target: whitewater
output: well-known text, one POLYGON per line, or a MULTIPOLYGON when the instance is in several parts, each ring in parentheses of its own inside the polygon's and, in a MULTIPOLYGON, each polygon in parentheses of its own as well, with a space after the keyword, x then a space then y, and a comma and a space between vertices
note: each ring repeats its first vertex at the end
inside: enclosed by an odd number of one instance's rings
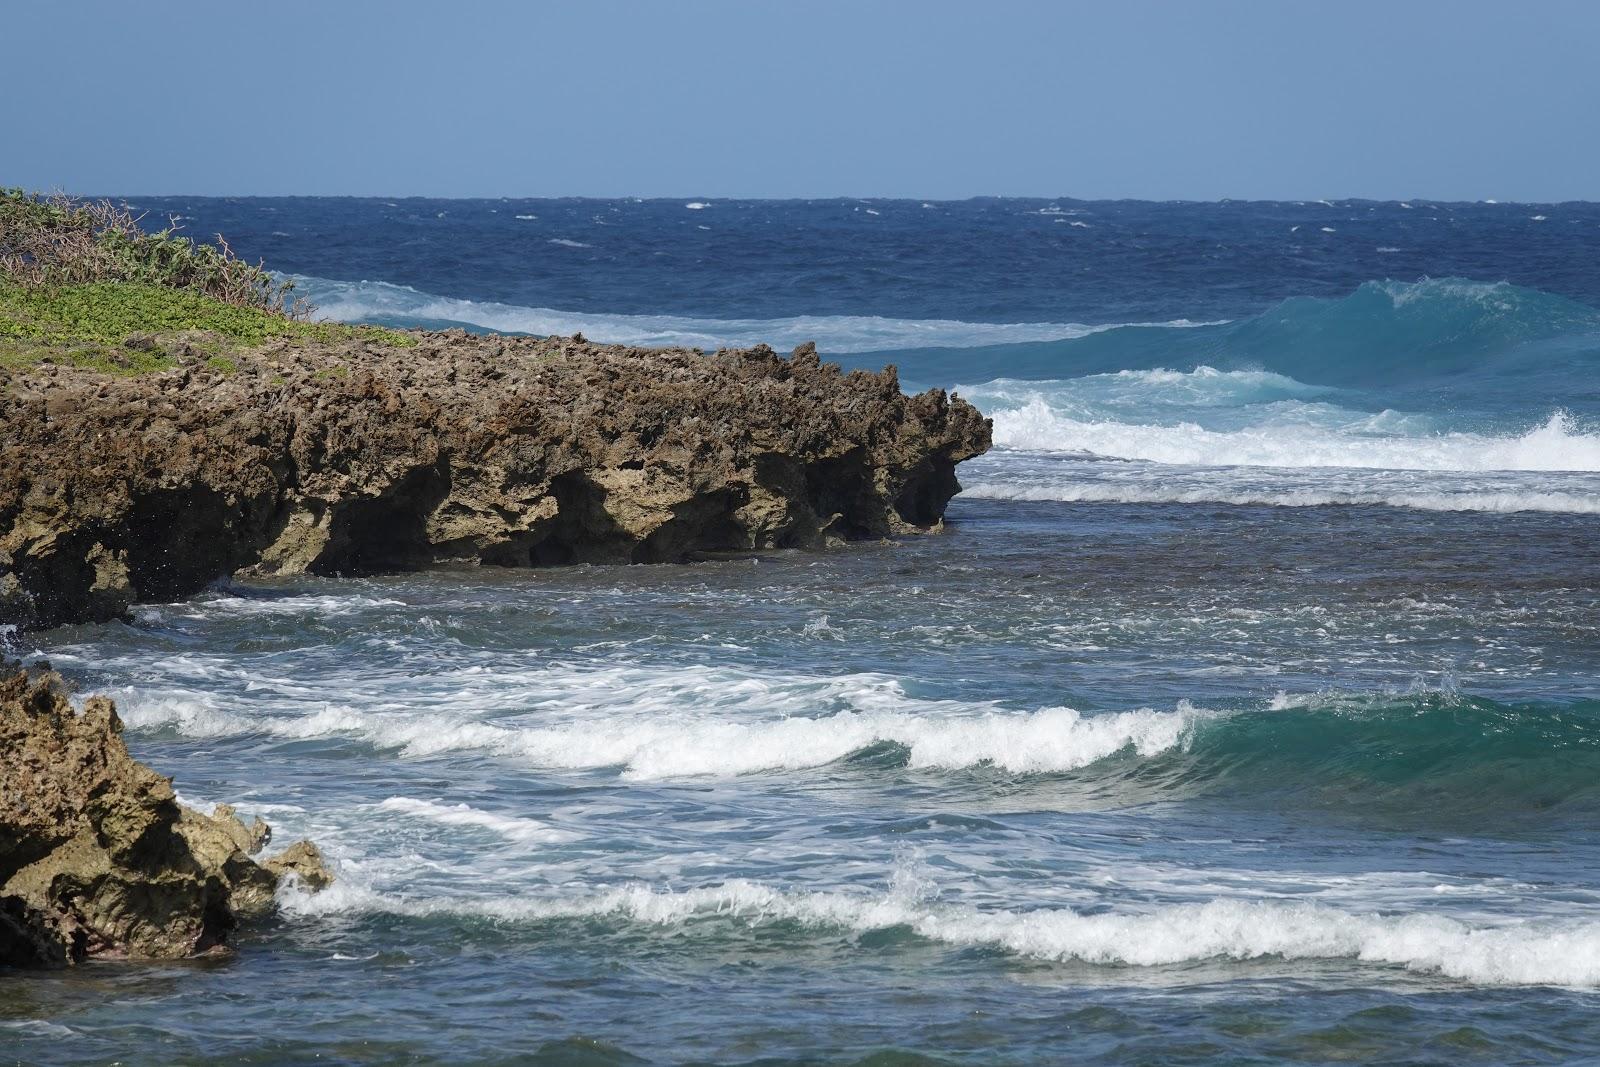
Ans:
POLYGON ((788 921, 807 928, 865 933, 903 928, 926 940, 954 946, 991 946, 1034 959, 1159 968, 1214 959, 1343 959, 1433 973, 1486 985, 1563 985, 1581 988, 1600 985, 1600 921, 1473 927, 1457 920, 1426 915, 1351 914, 1318 904, 1217 900, 1128 915, 1086 914, 1063 908, 1016 912, 931 903, 903 891, 874 897, 862 894, 788 893, 757 883, 735 881, 714 888, 674 892, 633 885, 574 899, 537 900, 524 897, 423 904, 345 884, 325 894, 308 894, 291 886, 281 897, 290 914, 315 916, 382 913, 408 917, 472 916, 525 925, 575 919, 610 919, 671 929, 704 919, 753 925, 788 921))
POLYGON ((993 419, 994 449, 958 469, 962 488, 939 535, 820 551, 721 555, 685 564, 231 579, 184 603, 138 605, 126 622, 0 637, 7 655, 48 660, 80 687, 116 699, 130 746, 200 808, 223 801, 323 846, 340 880, 323 894, 285 886, 281 924, 248 931, 237 959, 178 967, 123 965, 34 985, 0 1042, 28 1062, 199 1062, 227 1048, 274 1062, 313 1058, 336 1032, 349 1059, 617 1063, 942 1063, 1135 1061, 1178 1048, 1193 1062, 1584 1062, 1600 1048, 1600 381, 1600 207, 1329 201, 1166 205, 1060 199, 739 201, 664 200, 141 199, 140 210, 179 214, 294 279, 325 319, 701 347, 816 344, 842 371, 895 364, 904 390, 952 389, 993 419), (167 1034, 160 1060, 128 1054, 153 1027, 167 1034))
MULTIPOLYGON (((394 324, 420 322, 542 334, 581 332, 601 341, 715 348, 814 341, 834 356, 1049 345, 1070 366, 1076 342, 1091 341, 1097 362, 1118 342, 1137 351, 1163 330, 1188 329, 1193 333, 1170 346, 1227 355, 1245 369, 1150 367, 1041 379, 998 378, 967 385, 937 380, 935 369, 907 365, 908 381, 950 386, 993 417, 995 445, 1025 461, 1008 468, 998 456, 979 464, 984 476, 970 491, 992 499, 1130 503, 1206 503, 1300 507, 1364 505, 1455 511, 1595 513, 1599 480, 1581 477, 1518 483, 1501 479, 1491 488, 1455 476, 1465 472, 1600 474, 1600 429, 1567 410, 1467 413, 1385 408, 1374 391, 1351 385, 1342 371, 1325 383, 1306 382, 1261 366, 1268 354, 1296 346, 1306 334, 1349 333, 1352 347, 1343 357, 1363 360, 1419 328, 1466 335, 1477 351, 1496 353, 1568 328, 1600 339, 1600 313, 1511 286, 1449 279, 1363 285, 1341 301, 1292 299, 1253 319, 1101 324, 995 323, 847 316, 730 320, 577 313, 444 298, 382 283, 347 284, 300 278, 328 318, 394 324), (1156 464, 1148 479, 1187 482, 1182 487, 1115 484, 1059 468, 1055 479, 1040 479, 1029 454, 1055 454, 1156 464), (1328 478, 1282 490, 1238 485, 1237 471, 1288 469, 1329 469, 1328 478), (1442 477, 1403 489, 1351 484, 1348 471, 1433 471, 1442 477)), ((1441 374, 1436 352, 1415 375, 1426 385, 1441 374)))
MULTIPOLYGON (((302 276, 290 277, 315 304, 320 317, 333 321, 385 321, 434 324, 540 336, 585 333, 607 343, 652 346, 720 348, 768 344, 781 349, 812 341, 837 354, 917 347, 962 348, 978 345, 1073 339, 1119 328, 1119 324, 1093 326, 1075 323, 978 323, 938 319, 906 320, 875 316, 798 316, 780 319, 735 320, 663 315, 620 314, 606 315, 449 298, 383 282, 341 282, 302 276)), ((1209 324, 1175 320, 1167 323, 1135 325, 1177 328, 1209 324)))

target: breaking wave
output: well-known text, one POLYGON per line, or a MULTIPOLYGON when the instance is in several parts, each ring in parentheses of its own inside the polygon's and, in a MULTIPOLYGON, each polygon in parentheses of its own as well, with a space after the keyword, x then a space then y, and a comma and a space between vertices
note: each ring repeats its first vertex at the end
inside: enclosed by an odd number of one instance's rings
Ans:
POLYGON ((529 818, 496 814, 464 804, 448 804, 441 802, 398 796, 389 798, 374 806, 378 812, 395 813, 455 828, 469 828, 485 830, 516 843, 535 844, 553 843, 571 840, 575 835, 529 818))
MULTIPOLYGON (((333 705, 307 715, 250 716, 221 710, 202 697, 134 697, 124 700, 124 719, 138 728, 171 728, 190 737, 263 735, 286 739, 348 738, 409 757, 428 757, 456 751, 479 751, 541 767, 568 770, 618 769, 626 779, 720 776, 816 768, 886 745, 902 750, 900 762, 914 768, 953 770, 988 765, 1016 774, 1072 772, 1125 750, 1148 756, 1182 744, 1195 724, 1212 713, 1184 705, 1173 711, 1142 710, 1086 715, 1065 707, 1019 713, 907 698, 893 686, 892 702, 902 706, 752 721, 685 711, 620 711, 545 726, 501 719, 488 721, 445 714, 373 711, 333 705)), ((679 695, 685 705, 704 697, 691 691, 679 695)), ((414 811, 417 802, 401 801, 414 811)))
MULTIPOLYGON (((1043 776, 1080 794, 1143 802, 1207 795, 1246 799, 1287 795, 1308 806, 1431 812, 1445 818, 1478 812, 1515 819, 1519 813, 1585 812, 1600 807, 1600 704, 1510 704, 1437 693, 1359 695, 1320 693, 1219 708, 1178 707, 1085 713, 1060 706, 1020 712, 996 704, 912 698, 893 678, 849 674, 831 679, 753 675, 729 669, 635 667, 592 670, 552 667, 526 678, 494 677, 493 695, 457 688, 367 703, 353 690, 342 703, 311 704, 298 692, 226 705, 208 693, 126 690, 117 698, 127 724, 140 730, 172 730, 184 736, 351 743, 413 759, 470 751, 550 770, 616 773, 627 781, 795 772, 837 765, 847 773, 872 775, 903 768, 948 774, 1043 776)), ((384 811, 493 829, 499 816, 429 800, 390 798, 384 811)))
POLYGON ((710 923, 791 923, 807 929, 844 930, 858 935, 901 928, 926 941, 957 947, 986 947, 1036 959, 1105 966, 1166 967, 1210 961, 1342 959, 1435 974, 1479 985, 1555 985, 1585 988, 1600 985, 1600 922, 1556 919, 1484 924, 1428 913, 1392 914, 1350 912, 1318 903, 1227 899, 1162 906, 1147 911, 1085 913, 1068 908, 994 910, 922 900, 915 890, 893 889, 883 894, 788 891, 744 879, 709 887, 666 892, 635 885, 563 897, 405 898, 342 881, 314 896, 290 890, 279 895, 286 912, 295 916, 357 913, 477 919, 513 923, 589 920, 671 928, 710 923))
POLYGON ((1198 487, 1174 487, 1097 483, 1022 485, 985 481, 966 486, 962 495, 975 499, 1080 503, 1176 504, 1212 504, 1300 508, 1380 506, 1446 512, 1600 514, 1600 492, 1524 491, 1476 492, 1472 491, 1445 492, 1365 491, 1358 489, 1292 489, 1282 490, 1230 489, 1224 486, 1198 487))
MULTIPOLYGON (((683 316, 591 313, 444 297, 385 282, 347 282, 297 276, 297 286, 317 305, 321 317, 348 322, 368 322, 401 326, 461 326, 541 336, 581 333, 595 341, 635 345, 713 348, 767 343, 783 350, 813 340, 825 352, 840 354, 913 348, 952 348, 1069 339, 1120 328, 1120 324, 1092 325, 1073 323, 986 323, 949 320, 826 315, 768 319, 715 319, 683 316)), ((1145 326, 1178 328, 1202 325, 1182 320, 1145 326)))
POLYGON ((1040 396, 1017 408, 993 412, 995 444, 1012 449, 1066 452, 1170 464, 1212 466, 1314 467, 1454 471, 1600 471, 1600 434, 1584 432, 1569 414, 1558 412, 1525 432, 1500 435, 1454 431, 1428 434, 1374 433, 1372 418, 1361 418, 1355 425, 1333 426, 1278 413, 1271 421, 1239 429, 1208 429, 1191 421, 1172 425, 1086 420, 1062 413, 1040 396))
MULTIPOLYGON (((1188 467, 1326 468, 1468 472, 1600 472, 1600 433, 1565 410, 1547 414, 1531 425, 1501 418, 1494 427, 1452 428, 1437 413, 1360 409, 1360 397, 1336 387, 1310 384, 1270 371, 1223 371, 1204 364, 1190 371, 1134 370, 1049 381, 1002 379, 957 389, 994 419, 994 442, 1000 449, 1129 460, 1188 467)), ((1383 502, 1370 485, 1339 484, 1324 501, 1316 491, 1306 496, 1307 503, 1383 502)), ((1007 478, 1010 491, 987 494, 1020 498, 1097 499, 1096 491, 1058 497, 1054 488, 1007 478)), ((1514 510, 1514 501, 1482 500, 1467 509, 1514 510)), ((1215 495, 1224 488, 1213 484, 1192 499, 1229 501, 1235 497, 1215 495)), ((1583 510, 1584 500, 1565 502, 1552 498, 1564 510, 1583 510)), ((1123 489, 1126 500, 1148 499, 1139 492, 1123 489)), ((1426 487, 1416 506, 1426 506, 1426 487)))

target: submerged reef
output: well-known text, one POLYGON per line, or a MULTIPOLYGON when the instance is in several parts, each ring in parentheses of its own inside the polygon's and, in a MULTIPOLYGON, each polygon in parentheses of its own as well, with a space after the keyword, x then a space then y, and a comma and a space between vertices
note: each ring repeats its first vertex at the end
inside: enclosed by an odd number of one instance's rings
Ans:
POLYGON ((209 816, 179 804, 170 780, 131 758, 121 737, 122 726, 111 700, 92 696, 80 713, 73 708, 57 675, 0 664, 0 966, 58 966, 92 958, 177 958, 226 950, 239 925, 271 915, 277 886, 287 876, 314 890, 332 880, 314 844, 300 841, 270 860, 252 859, 269 841, 270 829, 258 819, 247 826, 224 804, 209 816))
POLYGON ((766 346, 713 353, 600 345, 577 338, 531 339, 450 331, 399 334, 348 329, 343 335, 252 337, 247 345, 200 331, 164 336, 138 335, 81 361, 33 348, 0 365, 0 621, 28 629, 120 617, 133 602, 177 600, 241 569, 266 574, 383 572, 460 560, 515 567, 570 563, 684 561, 706 552, 805 547, 935 530, 958 487, 954 466, 990 446, 990 424, 975 408, 938 390, 906 397, 893 370, 843 373, 806 344, 785 359, 766 346))

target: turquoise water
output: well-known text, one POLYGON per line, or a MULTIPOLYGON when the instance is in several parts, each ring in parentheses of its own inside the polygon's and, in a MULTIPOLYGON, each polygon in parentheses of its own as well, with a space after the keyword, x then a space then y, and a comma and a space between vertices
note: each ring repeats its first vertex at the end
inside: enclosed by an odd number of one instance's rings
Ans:
POLYGON ((295 200, 158 204, 301 276, 327 312, 349 318, 582 331, 599 340, 704 342, 809 338, 850 364, 898 363, 909 383, 954 386, 995 418, 997 450, 964 466, 945 535, 818 554, 784 553, 677 566, 439 573, 222 585, 189 604, 141 606, 129 622, 10 639, 122 707, 130 745, 198 805, 227 801, 326 847, 341 878, 327 894, 284 893, 284 921, 252 933, 232 960, 110 965, 0 980, 0 1043, 25 1062, 1013 1063, 1574 1062, 1600 1057, 1600 433, 1600 296, 1588 291, 1600 210, 1584 205, 1106 205, 1069 202, 871 203, 397 202, 295 200))

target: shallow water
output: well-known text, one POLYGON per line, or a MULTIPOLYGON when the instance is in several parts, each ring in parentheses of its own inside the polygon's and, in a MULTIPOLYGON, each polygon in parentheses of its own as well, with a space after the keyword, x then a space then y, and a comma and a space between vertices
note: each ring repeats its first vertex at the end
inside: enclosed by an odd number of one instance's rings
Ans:
MULTIPOLYGON (((995 261, 941 266, 960 234, 988 226, 1020 249, 1053 217, 1126 226, 1125 207, 995 201, 1015 215, 859 241, 869 273, 897 246, 905 277, 944 280, 947 310, 913 305, 887 280, 874 306, 843 280, 814 313, 877 316, 874 336, 932 330, 969 347, 841 355, 862 365, 897 359, 910 383, 956 385, 996 419, 997 451, 965 466, 946 534, 817 554, 782 553, 673 566, 492 571, 223 585, 191 603, 140 607, 130 623, 57 630, 18 641, 83 685, 118 698, 134 753, 173 776, 188 803, 230 802, 273 823, 278 841, 313 836, 338 863, 339 884, 319 896, 284 893, 285 921, 253 932, 234 959, 176 964, 97 964, 50 976, 0 977, 0 1043, 26 1062, 132 1062, 924 1063, 1567 1062, 1600 1056, 1600 680, 1600 439, 1594 432, 1592 314, 1562 256, 1588 247, 1529 236, 1540 224, 1460 210, 1455 245, 1428 253, 1446 264, 1498 247, 1507 266, 1474 284, 1405 281, 1244 311, 1275 279, 1196 269, 1131 291, 1132 264, 1199 231, 1259 239, 1322 205, 1188 206, 1157 231, 1076 262, 1107 273, 1101 308, 1051 306, 1047 286, 1003 287, 995 261), (1060 334, 1049 323, 1131 320, 1229 322, 1060 334), (971 348, 1004 324, 1034 323, 1026 344, 971 348)), ((373 203, 307 201, 187 206, 251 254, 249 223, 338 237, 314 264, 312 238, 275 237, 273 262, 325 278, 379 253, 373 203)), ((618 314, 705 316, 677 287, 715 289, 716 260, 616 303, 618 314)), ((482 263, 433 284, 454 300, 560 306, 562 283, 542 302, 482 263)), ((726 313, 768 325, 805 308, 763 295, 727 266, 726 313)), ((832 256, 854 247, 830 228, 828 204, 770 208, 832 256)), ((636 254, 678 215, 717 219, 716 206, 655 205, 625 238, 636 254)), ((780 276, 783 244, 742 233, 729 263, 780 276)), ((1309 256, 1328 287, 1365 260, 1325 249, 1309 256)), ((1399 245, 1401 206, 1382 205, 1370 239, 1399 245)), ((391 279, 415 284, 437 242, 391 279)), ((580 210, 554 201, 508 215, 580 210)))

